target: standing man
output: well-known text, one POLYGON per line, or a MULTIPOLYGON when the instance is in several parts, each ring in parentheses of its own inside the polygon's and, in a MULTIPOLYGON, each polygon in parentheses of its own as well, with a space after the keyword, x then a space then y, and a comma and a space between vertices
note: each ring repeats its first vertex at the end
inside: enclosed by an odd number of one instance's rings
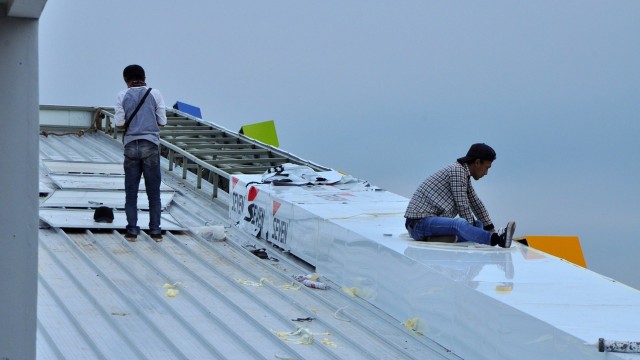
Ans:
POLYGON ((488 171, 496 157, 495 151, 489 146, 483 143, 476 143, 471 146, 466 156, 459 158, 455 163, 440 170, 427 178, 418 188, 409 202, 405 215, 406 221, 405 225, 412 238, 416 240, 446 241, 453 242, 457 240, 474 242, 506 248, 510 248, 515 227, 515 222, 509 222, 506 227, 496 231, 485 207, 475 192, 470 181, 472 176, 476 181, 488 174, 488 171))
POLYGON ((145 184, 149 205, 149 236, 157 242, 162 240, 160 224, 161 210, 160 190, 161 176, 159 146, 159 127, 167 124, 165 103, 161 94, 157 89, 146 88, 146 78, 144 69, 138 65, 128 65, 123 72, 124 80, 128 88, 118 93, 115 108, 115 125, 123 129, 125 184, 126 199, 125 210, 127 218, 126 237, 128 241, 135 241, 141 229, 137 226, 137 198, 141 176, 144 175, 145 184))

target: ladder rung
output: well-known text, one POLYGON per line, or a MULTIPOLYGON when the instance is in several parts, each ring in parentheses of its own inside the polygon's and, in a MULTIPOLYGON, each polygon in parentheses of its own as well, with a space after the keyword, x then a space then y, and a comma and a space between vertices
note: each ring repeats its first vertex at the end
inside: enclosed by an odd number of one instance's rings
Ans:
POLYGON ((204 143, 199 144, 190 144, 182 148, 187 151, 197 150, 210 149, 214 150, 233 149, 255 149, 256 147, 255 145, 243 143, 239 144, 226 144, 204 143))
POLYGON ((231 174, 236 173, 242 173, 246 174, 253 173, 263 173, 267 170, 271 168, 276 165, 272 165, 274 166, 251 166, 229 167, 220 167, 220 169, 225 171, 226 172, 231 174))
POLYGON ((265 155, 270 153, 270 151, 265 149, 243 149, 217 150, 204 149, 200 150, 189 150, 190 153, 196 155, 228 156, 233 155, 265 155))
POLYGON ((169 130, 161 130, 160 133, 161 136, 207 136, 220 135, 225 133, 223 131, 210 129, 204 130, 173 130, 167 129, 169 130))
POLYGON ((200 125, 194 124, 196 125, 191 124, 191 125, 170 126, 168 126, 162 127, 162 131, 174 131, 179 130, 177 131, 190 130, 215 130, 208 126, 204 125, 200 125))
POLYGON ((205 160, 204 161, 209 164, 213 165, 230 164, 247 164, 247 165, 259 163, 271 163, 275 164, 270 166, 274 166, 286 162, 286 158, 277 157, 279 158, 256 158, 250 159, 246 158, 242 159, 235 159, 231 158, 227 159, 205 160))

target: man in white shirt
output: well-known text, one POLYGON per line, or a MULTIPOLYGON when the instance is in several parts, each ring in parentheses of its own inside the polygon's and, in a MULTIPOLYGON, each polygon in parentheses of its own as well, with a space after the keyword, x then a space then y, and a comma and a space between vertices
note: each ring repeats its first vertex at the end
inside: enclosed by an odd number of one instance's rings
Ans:
POLYGON ((146 78, 144 70, 140 65, 128 65, 123 72, 123 77, 128 88, 118 93, 115 108, 115 125, 124 130, 123 138, 124 150, 125 190, 126 194, 125 211, 127 217, 126 238, 130 241, 135 241, 141 229, 137 225, 137 199, 141 177, 144 174, 146 192, 149 203, 149 236, 157 242, 162 240, 160 223, 161 213, 160 187, 161 177, 159 143, 160 143, 159 128, 167 123, 165 102, 159 90, 146 87, 146 78))

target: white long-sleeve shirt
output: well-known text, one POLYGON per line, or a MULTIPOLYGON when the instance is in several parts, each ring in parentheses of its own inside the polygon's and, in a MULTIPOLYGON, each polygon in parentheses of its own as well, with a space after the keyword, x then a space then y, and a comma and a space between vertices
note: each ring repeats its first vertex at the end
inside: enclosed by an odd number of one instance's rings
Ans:
MULTIPOLYGON (((159 126, 163 126, 167 123, 165 102, 159 90, 152 89, 149 95, 129 125, 124 140, 125 145, 132 140, 144 139, 159 145, 159 126)), ((145 86, 127 88, 117 94, 115 110, 115 126, 124 126, 127 117, 131 115, 144 95, 148 88, 145 86)))

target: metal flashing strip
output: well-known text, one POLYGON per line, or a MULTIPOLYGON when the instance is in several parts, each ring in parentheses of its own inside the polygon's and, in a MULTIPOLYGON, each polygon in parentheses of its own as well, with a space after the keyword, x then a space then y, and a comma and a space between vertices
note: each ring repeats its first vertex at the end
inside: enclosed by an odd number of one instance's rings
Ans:
POLYGON ((47 194, 55 190, 42 181, 39 181, 39 193, 42 194, 47 194))
POLYGON ((91 162, 69 161, 47 160, 43 160, 43 164, 49 173, 60 174, 93 174, 116 175, 124 175, 123 163, 101 163, 91 162))
MULTIPOLYGON (((49 178, 61 189, 84 189, 107 190, 124 190, 124 176, 116 175, 101 176, 99 175, 85 175, 79 174, 75 175, 67 174, 49 174, 49 178)), ((162 182, 160 188, 161 191, 169 191, 173 189, 162 182)), ((143 192, 146 188, 143 180, 141 180, 139 190, 143 192)))
POLYGON ((472 243, 448 244, 425 244, 411 240, 404 225, 404 211, 409 200, 391 192, 350 189, 346 186, 276 186, 260 183, 261 177, 257 175, 234 175, 231 182, 230 219, 238 223, 238 228, 280 247, 315 266, 316 271, 392 316, 464 358, 484 359, 507 358, 557 358, 600 359, 595 345, 600 337, 615 339, 636 339, 640 334, 637 325, 640 315, 640 292, 609 280, 590 271, 536 250, 517 244, 507 249, 472 243), (526 252, 537 252, 541 257, 532 259, 526 252))
MULTIPOLYGON (((60 189, 55 191, 46 199, 40 205, 40 207, 51 208, 94 208, 100 206, 106 206, 118 209, 124 209, 125 203, 125 191, 112 191, 114 190, 102 191, 98 190, 94 191, 88 190, 84 191, 64 189, 60 189)), ((166 209, 173 199, 174 195, 173 191, 164 191, 160 193, 161 201, 161 208, 166 209)), ((148 198, 144 192, 140 192, 138 196, 138 201, 137 203, 138 209, 149 210, 148 198)))
MULTIPOLYGON (((124 211, 114 211, 114 219, 112 223, 95 222, 93 218, 94 210, 58 209, 41 208, 39 212, 40 219, 53 227, 66 228, 101 229, 125 229, 127 225, 126 215, 124 211)), ((161 213, 161 229, 168 230, 182 231, 187 230, 168 212, 161 213)), ((149 217, 149 213, 144 211, 138 211, 138 224, 142 230, 148 230, 149 217)))

